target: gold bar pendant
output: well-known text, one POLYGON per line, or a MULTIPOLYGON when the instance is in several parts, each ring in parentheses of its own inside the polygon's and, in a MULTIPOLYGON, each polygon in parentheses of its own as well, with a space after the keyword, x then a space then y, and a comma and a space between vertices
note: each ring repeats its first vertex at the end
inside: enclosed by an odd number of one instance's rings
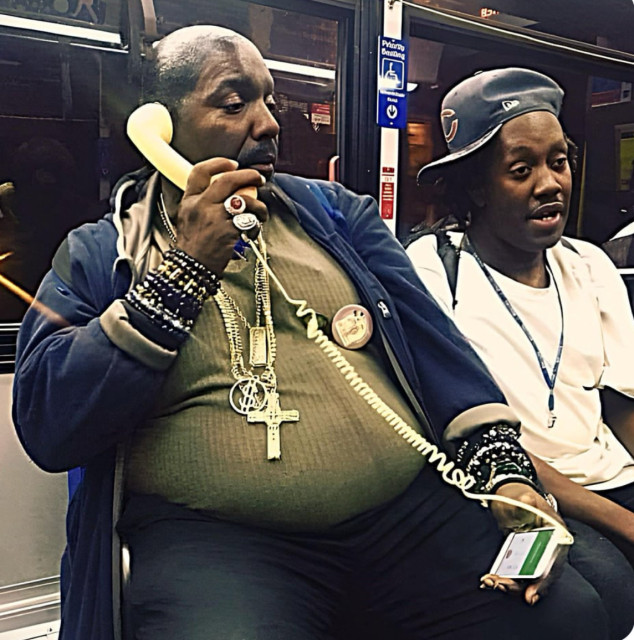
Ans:
POLYGON ((250 364, 254 367, 267 365, 267 336, 265 327, 250 327, 250 364))

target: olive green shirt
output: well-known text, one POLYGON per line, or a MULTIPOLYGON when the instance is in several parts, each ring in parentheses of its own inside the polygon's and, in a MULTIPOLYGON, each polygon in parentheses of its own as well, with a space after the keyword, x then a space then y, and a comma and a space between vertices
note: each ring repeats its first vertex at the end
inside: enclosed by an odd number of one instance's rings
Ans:
MULTIPOLYGON (((231 372, 228 338, 216 301, 208 299, 162 388, 157 390, 157 404, 153 416, 134 434, 128 466, 127 490, 160 495, 169 501, 212 512, 224 519, 289 530, 321 530, 396 497, 412 481, 424 464, 424 458, 400 437, 357 393, 316 343, 306 337, 305 327, 271 280, 272 311, 277 345, 275 367, 282 410, 298 409, 300 421, 281 424, 281 460, 269 461, 266 454, 266 427, 263 423, 251 424, 229 406, 229 391, 236 381, 231 372)), ((360 303, 356 290, 337 262, 305 233, 294 216, 280 205, 263 227, 270 265, 292 299, 306 299, 310 307, 330 318, 344 305, 360 303)), ((341 350, 355 369, 377 394, 413 428, 419 427, 380 355, 378 335, 360 350, 341 350)), ((249 251, 249 261, 231 260, 223 278, 223 287, 250 323, 255 322, 254 275, 255 256, 249 251)), ((245 363, 248 368, 248 332, 241 324, 245 363)))

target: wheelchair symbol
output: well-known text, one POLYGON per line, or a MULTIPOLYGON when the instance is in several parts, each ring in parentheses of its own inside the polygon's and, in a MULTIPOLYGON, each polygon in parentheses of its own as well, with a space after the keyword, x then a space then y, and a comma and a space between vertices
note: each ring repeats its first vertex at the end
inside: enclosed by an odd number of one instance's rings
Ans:
POLYGON ((403 89, 404 66, 402 62, 393 60, 384 59, 382 62, 381 88, 386 89, 403 89))

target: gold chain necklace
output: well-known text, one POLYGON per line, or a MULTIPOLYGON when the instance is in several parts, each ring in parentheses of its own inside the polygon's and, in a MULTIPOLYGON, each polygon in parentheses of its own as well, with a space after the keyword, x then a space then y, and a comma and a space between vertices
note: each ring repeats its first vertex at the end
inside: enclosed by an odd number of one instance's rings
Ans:
MULTIPOLYGON (((296 422, 300 419, 298 410, 281 410, 274 366, 277 351, 271 306, 268 272, 263 263, 267 260, 266 245, 261 232, 256 241, 260 251, 255 263, 254 278, 256 313, 254 325, 250 325, 233 298, 220 286, 213 298, 219 309, 228 339, 231 363, 231 372, 236 381, 229 391, 229 404, 237 413, 246 416, 248 423, 264 423, 267 428, 267 460, 277 460, 281 459, 280 425, 285 422, 296 422), (245 367, 240 322, 246 327, 249 337, 249 362, 251 369, 245 367), (260 373, 253 371, 261 367, 260 373)), ((177 233, 167 213, 163 193, 159 193, 158 209, 160 218, 172 245, 177 243, 177 233)))
MULTIPOLYGON (((256 311, 255 326, 250 325, 231 296, 220 287, 215 299, 221 311, 228 335, 230 343, 232 357, 232 371, 236 377, 239 372, 241 378, 249 377, 249 372, 245 369, 242 356, 242 342, 239 329, 235 324, 234 316, 238 317, 247 329, 250 335, 250 366, 266 366, 270 371, 261 376, 263 380, 275 380, 272 368, 276 351, 276 344, 272 321, 268 275, 260 260, 257 260, 254 278, 256 301, 256 311), (259 326, 263 308, 265 317, 265 327, 259 326)), ((171 242, 176 245, 177 239, 177 233, 167 213, 163 193, 160 191, 158 203, 159 216, 171 242)), ((263 239, 260 235, 259 243, 263 256, 266 256, 266 247, 263 239)))
POLYGON ((163 193, 160 191, 158 203, 158 207, 159 215, 165 229, 172 244, 176 245, 177 239, 176 229, 171 221, 167 212, 164 200, 163 193))
POLYGON ((213 297, 221 313, 228 340, 231 362, 231 372, 236 381, 230 390, 229 399, 231 407, 237 412, 246 416, 248 423, 264 423, 267 428, 267 459, 276 460, 281 458, 280 427, 283 422, 297 422, 300 414, 295 410, 283 411, 280 406, 274 363, 276 358, 276 344, 271 305, 269 279, 264 263, 267 259, 266 244, 261 233, 256 241, 261 254, 256 260, 254 275, 254 284, 256 307, 255 327, 250 325, 233 298, 221 287, 213 297), (251 369, 247 369, 244 362, 243 347, 240 328, 240 321, 249 331, 249 358, 251 369), (254 370, 263 367, 261 372, 255 374, 254 370))
MULTIPOLYGON (((254 286, 256 306, 256 314, 254 326, 250 324, 235 301, 221 285, 217 293, 213 296, 221 314, 228 340, 231 362, 231 372, 236 381, 230 391, 230 404, 234 410, 243 415, 255 410, 261 410, 265 405, 268 393, 276 391, 276 378, 274 368, 276 353, 276 342, 271 311, 270 290, 267 274, 260 260, 256 260, 254 276, 254 286), (240 327, 240 322, 246 327, 249 337, 249 362, 251 369, 245 367, 243 344, 240 327), (264 367, 261 372, 255 374, 254 369, 264 367), (259 325, 263 315, 265 324, 259 325)), ((266 255, 264 241, 261 237, 258 241, 264 260, 266 255)))

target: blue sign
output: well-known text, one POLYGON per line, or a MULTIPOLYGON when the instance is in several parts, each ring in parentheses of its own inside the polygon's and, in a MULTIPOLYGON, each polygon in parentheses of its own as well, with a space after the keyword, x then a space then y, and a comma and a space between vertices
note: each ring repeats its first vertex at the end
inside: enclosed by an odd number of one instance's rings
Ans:
POLYGON ((397 128, 405 128, 407 123, 407 63, 408 51, 407 44, 403 41, 398 39, 379 36, 378 49, 378 81, 377 104, 377 124, 382 127, 397 128))

